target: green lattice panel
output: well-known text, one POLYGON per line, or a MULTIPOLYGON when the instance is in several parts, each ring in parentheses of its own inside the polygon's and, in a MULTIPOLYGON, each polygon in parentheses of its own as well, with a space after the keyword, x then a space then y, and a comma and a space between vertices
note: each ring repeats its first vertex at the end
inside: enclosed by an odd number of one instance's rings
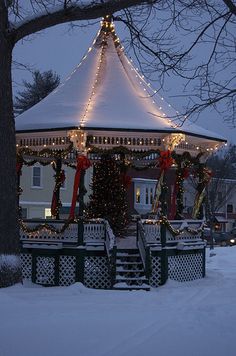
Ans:
POLYGON ((152 256, 151 259, 152 268, 152 272, 151 276, 149 280, 150 286, 154 287, 158 287, 161 283, 161 258, 158 256, 152 256))
POLYGON ((26 279, 31 280, 32 274, 32 256, 31 254, 23 253, 20 256, 21 260, 22 272, 23 279, 26 279))
POLYGON ((74 256, 66 256, 62 255, 61 257, 60 255, 59 266, 59 272, 60 270, 59 277, 59 284, 62 286, 67 286, 72 284, 75 283, 76 279, 76 257, 74 256))
POLYGON ((111 288, 111 280, 109 272, 108 265, 107 257, 103 256, 87 256, 86 258, 85 256, 84 275, 84 285, 87 287, 92 288, 103 289, 107 289, 111 288))
POLYGON ((203 255, 204 254, 201 253, 197 254, 186 254, 174 256, 169 256, 168 259, 168 274, 169 278, 180 282, 189 281, 197 279, 203 278, 203 255))
POLYGON ((37 283, 45 285, 54 285, 55 283, 55 257, 37 256, 36 261, 36 283, 37 283))

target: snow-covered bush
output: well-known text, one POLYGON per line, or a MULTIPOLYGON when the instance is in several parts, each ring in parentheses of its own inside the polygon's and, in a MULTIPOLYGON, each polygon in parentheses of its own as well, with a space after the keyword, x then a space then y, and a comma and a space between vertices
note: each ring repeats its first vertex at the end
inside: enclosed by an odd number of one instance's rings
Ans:
POLYGON ((20 257, 15 255, 0 255, 0 288, 10 286, 16 283, 21 281, 21 268, 20 257))

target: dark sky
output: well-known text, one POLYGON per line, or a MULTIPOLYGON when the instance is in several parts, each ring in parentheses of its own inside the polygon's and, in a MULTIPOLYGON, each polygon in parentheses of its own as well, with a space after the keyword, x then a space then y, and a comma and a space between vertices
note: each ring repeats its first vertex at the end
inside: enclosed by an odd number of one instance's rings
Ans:
MULTIPOLYGON (((80 61, 82 57, 92 42, 100 26, 99 21, 97 23, 88 27, 69 29, 68 25, 61 25, 48 30, 33 36, 29 39, 18 43, 14 51, 14 60, 31 66, 42 71, 52 69, 60 75, 62 80, 68 76, 80 61)), ((225 136, 231 142, 236 143, 236 129, 229 128, 214 110, 210 110, 203 112, 196 123, 201 126, 225 136)), ((181 83, 175 78, 169 78, 166 84, 167 91, 163 95, 166 101, 170 103, 175 109, 180 111, 184 104, 184 99, 174 97, 182 92, 181 83)), ((14 90, 15 94, 18 90, 22 90, 22 79, 31 80, 31 74, 24 70, 13 70, 14 90)), ((116 25, 117 34, 122 39, 126 34, 116 25)), ((157 90, 157 82, 152 86, 157 90)))

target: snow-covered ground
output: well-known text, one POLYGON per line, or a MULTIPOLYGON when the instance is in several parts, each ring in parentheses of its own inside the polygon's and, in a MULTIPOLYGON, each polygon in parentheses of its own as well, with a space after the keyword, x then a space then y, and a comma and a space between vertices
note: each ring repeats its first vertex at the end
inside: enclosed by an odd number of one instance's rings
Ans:
POLYGON ((220 247, 215 249, 216 256, 209 257, 209 249, 207 253, 207 275, 205 279, 186 283, 178 283, 171 280, 164 286, 149 292, 106 291, 86 289, 80 283, 67 287, 46 288, 30 285, 20 285, 0 290, 0 356, 156 356, 236 356, 236 247, 220 247))

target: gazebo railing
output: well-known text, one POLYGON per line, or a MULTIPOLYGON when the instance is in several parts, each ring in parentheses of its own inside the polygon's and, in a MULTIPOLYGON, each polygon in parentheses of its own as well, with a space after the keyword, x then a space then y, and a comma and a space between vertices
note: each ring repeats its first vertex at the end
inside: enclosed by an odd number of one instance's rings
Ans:
MULTIPOLYGON (((179 243, 180 241, 185 242, 194 242, 201 241, 204 222, 203 220, 170 220, 169 222, 167 219, 165 224, 166 230, 166 243, 179 243)), ((148 244, 161 243, 161 220, 154 220, 144 219, 140 221, 144 229, 145 239, 148 244)))
POLYGON ((92 221, 88 221, 83 224, 84 228, 83 237, 83 241, 86 245, 87 244, 91 243, 92 244, 96 242, 99 243, 104 243, 105 239, 106 231, 106 227, 104 221, 104 220, 97 221, 90 220, 92 221))
POLYGON ((203 229, 204 221, 202 220, 170 220, 169 223, 169 227, 167 224, 166 233, 166 242, 173 243, 171 242, 179 243, 180 241, 185 242, 194 242, 201 241, 203 229))
POLYGON ((55 220, 39 219, 24 219, 20 227, 20 240, 24 243, 49 243, 47 242, 54 243, 61 243, 65 244, 69 243, 76 244, 78 241, 78 224, 75 222, 69 224, 67 228, 63 231, 62 229, 65 223, 64 221, 55 220))
POLYGON ((116 273, 116 258, 117 250, 116 239, 110 226, 109 222, 105 220, 104 222, 105 230, 105 247, 109 263, 109 268, 111 276, 111 281, 112 287, 115 283, 116 273))
POLYGON ((147 242, 143 225, 142 225, 141 221, 138 221, 137 224, 137 245, 142 261, 146 277, 149 279, 151 271, 151 263, 150 246, 147 242))
POLYGON ((115 237, 110 227, 108 222, 102 219, 94 219, 83 221, 73 222, 67 226, 66 221, 48 220, 25 220, 20 224, 21 254, 24 278, 29 278, 35 283, 47 285, 68 285, 77 281, 84 283, 87 287, 98 288, 111 288, 115 281, 116 265, 116 244, 115 237))
POLYGON ((97 220, 88 220, 83 223, 83 232, 80 228, 78 222, 71 222, 64 230, 65 221, 41 219, 26 219, 21 223, 20 230, 20 240, 25 243, 56 243, 69 244, 67 243, 77 244, 80 240, 83 244, 88 245, 103 244, 107 251, 111 251, 115 243, 115 238, 108 222, 102 219, 97 220), (83 239, 78 235, 83 234, 83 239))
POLYGON ((168 278, 180 281, 187 281, 205 277, 205 241, 202 240, 203 221, 195 220, 170 221, 165 218, 161 220, 151 220, 145 219, 137 222, 137 243, 144 267, 146 275, 149 279, 150 285, 156 287, 165 283, 168 278))

